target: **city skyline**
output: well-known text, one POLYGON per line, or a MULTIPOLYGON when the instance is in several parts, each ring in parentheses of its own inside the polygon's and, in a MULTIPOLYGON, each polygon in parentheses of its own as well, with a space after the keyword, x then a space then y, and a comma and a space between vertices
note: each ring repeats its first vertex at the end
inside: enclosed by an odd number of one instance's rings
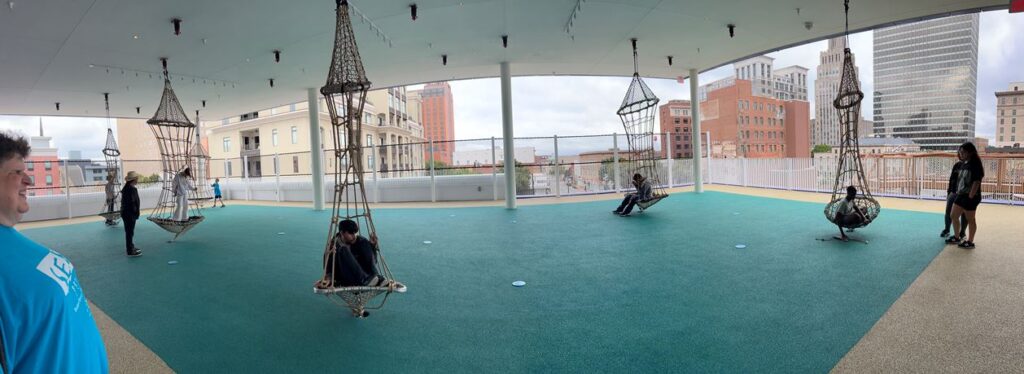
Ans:
MULTIPOLYGON (((516 136, 566 135, 622 132, 621 124, 614 113, 629 82, 629 77, 532 76, 513 78, 513 103, 516 136)), ((1024 71, 1016 67, 1024 57, 1024 17, 1000 10, 981 13, 980 17, 976 135, 991 139, 995 135, 996 111, 994 92, 1003 91, 1010 82, 1024 81, 1024 71)), ((501 135, 500 90, 497 77, 450 82, 454 96, 456 139, 480 138, 501 135)), ((105 137, 106 120, 102 118, 44 117, 43 122, 63 157, 71 150, 81 150, 84 157, 97 159, 105 137)), ((774 59, 777 66, 801 65, 810 69, 807 76, 808 90, 813 91, 819 53, 827 48, 827 41, 823 40, 766 54, 774 59)), ((850 44, 860 64, 862 89, 866 93, 872 92, 873 72, 865 61, 872 61, 872 31, 850 34, 850 44)), ((689 87, 673 80, 647 79, 648 83, 663 103, 673 99, 689 100, 689 87)), ((16 129, 27 135, 33 134, 38 124, 38 116, 0 116, 0 129, 16 129)), ((733 75, 732 64, 701 73, 701 82, 705 83, 733 75)), ((862 115, 872 119, 873 96, 868 93, 862 106, 862 115)), ((814 104, 814 93, 808 91, 808 99, 814 104)))

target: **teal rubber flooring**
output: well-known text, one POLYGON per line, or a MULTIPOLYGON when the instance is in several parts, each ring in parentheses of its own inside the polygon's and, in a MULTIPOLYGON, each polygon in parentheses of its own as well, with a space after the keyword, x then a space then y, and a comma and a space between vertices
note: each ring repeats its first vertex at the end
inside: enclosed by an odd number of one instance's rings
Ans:
POLYGON ((936 235, 943 217, 938 214, 885 210, 871 226, 856 233, 871 244, 816 240, 836 233, 823 217, 821 204, 709 192, 676 194, 641 215, 625 218, 610 214, 617 201, 519 207, 515 212, 498 207, 407 209, 381 209, 374 212, 383 251, 395 276, 410 287, 408 293, 392 295, 385 308, 361 320, 311 289, 319 276, 330 213, 301 208, 234 206, 204 210, 208 219, 175 243, 166 243, 171 236, 144 219, 138 222, 137 245, 145 251, 141 258, 124 257, 123 232, 97 222, 24 231, 28 236, 67 255, 73 262, 87 297, 179 372, 333 372, 337 373, 488 372, 518 373, 549 372, 828 372, 874 324, 944 246, 936 235), (512 287, 515 280, 526 281, 526 287, 512 287))

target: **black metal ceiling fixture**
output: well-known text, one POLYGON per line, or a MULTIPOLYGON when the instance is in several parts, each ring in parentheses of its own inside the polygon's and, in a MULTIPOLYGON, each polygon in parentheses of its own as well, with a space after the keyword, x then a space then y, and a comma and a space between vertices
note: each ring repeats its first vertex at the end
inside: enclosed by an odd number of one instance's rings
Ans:
POLYGON ((182 20, 179 18, 175 18, 171 20, 174 26, 174 34, 176 35, 180 35, 181 33, 181 26, 182 20))
POLYGON ((275 79, 271 78, 269 80, 269 84, 273 89, 274 85, 274 80, 275 79))
POLYGON ((416 21, 418 17, 417 12, 418 8, 417 4, 414 3, 409 5, 410 10, 411 14, 411 20, 416 21))
POLYGON ((735 27, 737 27, 733 24, 728 24, 727 27, 728 27, 730 39, 731 38, 735 36, 735 27))
POLYGON ((206 100, 201 100, 201 104, 204 109, 206 106, 206 100))
POLYGON ((135 107, 137 114, 140 114, 141 112, 141 107, 135 107))
POLYGON ((61 110, 60 109, 60 102, 56 102, 55 105, 57 111, 61 110))
POLYGON ((502 40, 503 48, 507 48, 508 44, 508 35, 502 35, 502 40))
POLYGON ((273 52, 275 60, 275 63, 279 63, 280 62, 281 52, 280 50, 274 50, 273 52))
POLYGON ((673 56, 667 56, 668 64, 670 66, 672 66, 673 62, 673 56))
POLYGON ((445 54, 443 55, 442 56, 442 63, 445 67, 447 64, 448 56, 445 54))

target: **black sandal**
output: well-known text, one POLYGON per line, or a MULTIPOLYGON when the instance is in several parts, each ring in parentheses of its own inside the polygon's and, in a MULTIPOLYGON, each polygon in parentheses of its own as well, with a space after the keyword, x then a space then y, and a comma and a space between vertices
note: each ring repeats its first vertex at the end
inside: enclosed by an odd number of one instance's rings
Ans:
POLYGON ((971 249, 975 248, 975 244, 973 242, 969 241, 965 241, 957 245, 961 248, 967 249, 971 249))
POLYGON ((961 238, 960 238, 956 236, 952 236, 948 238, 944 241, 948 244, 957 244, 961 242, 961 238))

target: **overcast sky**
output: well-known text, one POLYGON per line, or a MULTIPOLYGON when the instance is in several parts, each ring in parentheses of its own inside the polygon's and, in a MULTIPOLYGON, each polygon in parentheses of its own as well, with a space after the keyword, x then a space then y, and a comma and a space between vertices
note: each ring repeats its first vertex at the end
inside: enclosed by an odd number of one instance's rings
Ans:
MULTIPOLYGON (((615 113, 629 83, 629 78, 601 77, 545 77, 512 78, 515 137, 534 136, 604 134, 622 131, 622 125, 615 113)), ((995 128, 995 91, 1007 90, 1009 82, 1024 80, 1024 14, 1009 14, 1004 10, 982 13, 980 20, 976 126, 976 135, 991 138, 995 128)), ((453 88, 456 139, 501 137, 500 88, 498 78, 449 82, 453 88)), ((43 117, 46 135, 52 136, 61 156, 66 157, 68 150, 80 150, 86 158, 102 158, 100 151, 104 143, 106 120, 93 118, 43 117)), ((767 54, 775 59, 774 66, 778 68, 799 64, 809 69, 808 94, 814 116, 814 83, 819 53, 827 48, 826 40, 767 54)), ((859 68, 862 90, 867 94, 862 105, 862 113, 871 119, 873 83, 872 58, 872 31, 851 35, 851 45, 859 68)), ((689 87, 672 80, 646 79, 647 84, 663 102, 673 99, 689 99, 689 87)), ((0 129, 13 129, 29 135, 37 135, 39 117, 23 116, 0 116, 0 129)), ((701 84, 733 75, 731 64, 700 75, 701 84)), ((571 142, 566 141, 565 155, 573 153, 571 142)))

